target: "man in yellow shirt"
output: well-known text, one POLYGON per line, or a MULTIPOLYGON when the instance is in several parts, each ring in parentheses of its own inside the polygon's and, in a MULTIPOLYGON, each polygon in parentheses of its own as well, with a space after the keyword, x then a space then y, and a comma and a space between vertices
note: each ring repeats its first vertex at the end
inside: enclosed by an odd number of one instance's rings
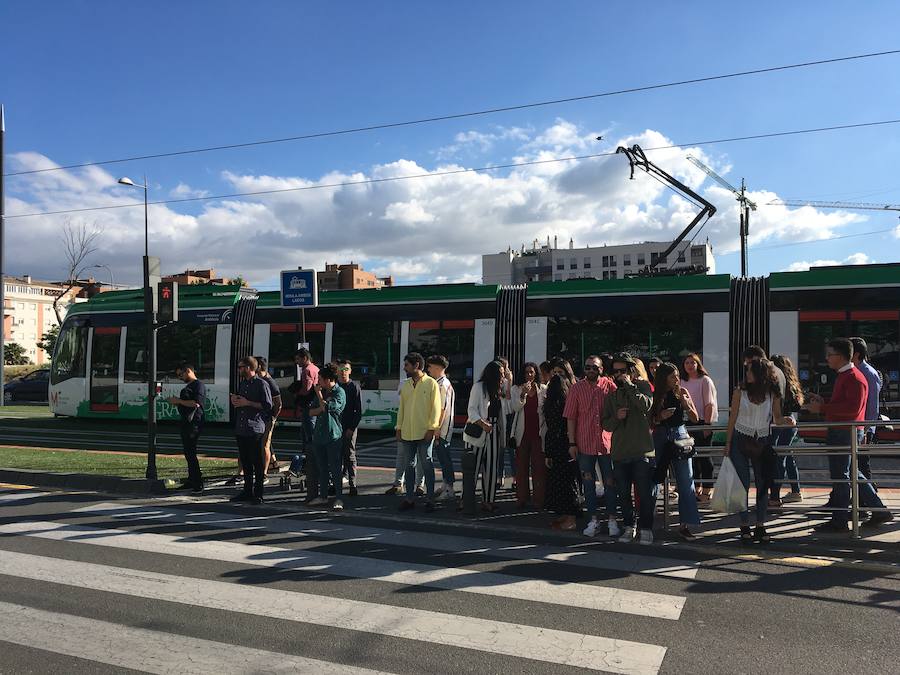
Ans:
POLYGON ((440 426, 442 411, 440 389, 436 381, 424 373, 425 362, 421 354, 413 352, 404 357, 403 368, 408 377, 401 389, 396 428, 397 438, 406 459, 407 468, 405 474, 406 497, 400 504, 399 510, 404 511, 413 509, 415 505, 415 474, 416 460, 424 470, 427 500, 425 508, 428 512, 434 511, 434 486, 435 478, 432 451, 436 431, 440 426))

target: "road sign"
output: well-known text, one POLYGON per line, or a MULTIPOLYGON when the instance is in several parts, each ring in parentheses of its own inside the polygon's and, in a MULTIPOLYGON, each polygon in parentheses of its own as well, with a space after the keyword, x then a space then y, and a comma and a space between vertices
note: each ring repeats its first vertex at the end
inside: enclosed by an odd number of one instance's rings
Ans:
POLYGON ((316 307, 318 303, 316 270, 308 269, 282 271, 280 288, 281 292, 281 308, 303 308, 316 307))

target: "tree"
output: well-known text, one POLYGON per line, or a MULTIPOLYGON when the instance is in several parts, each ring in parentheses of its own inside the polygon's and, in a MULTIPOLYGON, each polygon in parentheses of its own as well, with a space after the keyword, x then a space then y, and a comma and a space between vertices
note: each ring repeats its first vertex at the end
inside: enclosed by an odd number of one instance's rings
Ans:
POLYGON ((4 365, 27 365, 31 363, 26 354, 24 347, 15 342, 9 342, 4 347, 4 365))
POLYGON ((37 347, 45 351, 50 358, 52 358, 57 340, 59 336, 60 327, 58 324, 51 327, 48 331, 44 333, 40 341, 37 343, 37 347))
POLYGON ((231 280, 232 285, 238 285, 241 287, 247 287, 248 285, 247 281, 240 275, 238 275, 231 280))
POLYGON ((63 319, 59 307, 60 301, 77 285, 77 281, 87 266, 85 265, 87 258, 97 250, 97 239, 102 233, 102 229, 93 224, 89 226, 85 222, 74 223, 68 219, 63 226, 62 238, 68 267, 67 274, 66 289, 54 299, 53 307, 58 323, 62 324, 63 319))

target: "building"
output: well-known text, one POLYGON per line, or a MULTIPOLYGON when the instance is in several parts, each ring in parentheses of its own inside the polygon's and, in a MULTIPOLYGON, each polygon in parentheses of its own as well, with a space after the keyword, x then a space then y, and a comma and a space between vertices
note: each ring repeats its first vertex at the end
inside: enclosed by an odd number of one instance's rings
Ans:
MULTIPOLYGON (((15 342, 24 348, 26 357, 32 362, 39 365, 48 362, 51 357, 36 345, 48 330, 57 324, 52 302, 63 293, 68 285, 52 282, 38 281, 27 275, 22 277, 4 276, 3 330, 5 343, 15 342)), ((69 294, 70 297, 60 302, 61 315, 65 315, 69 303, 83 289, 77 285, 69 294)))
POLYGON ((363 270, 360 265, 351 262, 350 264, 330 264, 326 263, 324 271, 317 272, 317 283, 319 291, 377 288, 393 286, 393 277, 378 277, 373 273, 363 270))
POLYGON ((162 281, 169 281, 184 285, 208 284, 217 285, 232 285, 236 280, 216 276, 214 269, 203 269, 201 270, 186 270, 181 273, 162 277, 162 281))
MULTIPOLYGON (((663 252, 670 246, 672 242, 645 242, 621 245, 575 248, 571 239, 568 248, 556 248, 556 237, 551 245, 549 238, 544 246, 534 239, 531 249, 526 249, 523 244, 519 252, 511 249, 500 253, 482 255, 482 284, 510 284, 534 281, 561 281, 578 278, 615 279, 637 274, 643 269, 657 262, 663 252)), ((684 242, 671 254, 656 266, 660 271, 691 267, 705 269, 708 274, 715 274, 715 262, 711 245, 706 241, 698 244, 684 242)))

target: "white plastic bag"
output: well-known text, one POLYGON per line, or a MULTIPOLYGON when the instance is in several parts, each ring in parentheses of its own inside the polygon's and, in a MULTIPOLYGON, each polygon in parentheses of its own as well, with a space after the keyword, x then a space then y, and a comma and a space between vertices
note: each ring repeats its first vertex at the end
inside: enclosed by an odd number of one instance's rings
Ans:
POLYGON ((714 492, 709 507, 714 511, 727 514, 732 514, 745 511, 747 507, 748 493, 736 471, 730 458, 726 456, 723 461, 714 488, 714 492))

